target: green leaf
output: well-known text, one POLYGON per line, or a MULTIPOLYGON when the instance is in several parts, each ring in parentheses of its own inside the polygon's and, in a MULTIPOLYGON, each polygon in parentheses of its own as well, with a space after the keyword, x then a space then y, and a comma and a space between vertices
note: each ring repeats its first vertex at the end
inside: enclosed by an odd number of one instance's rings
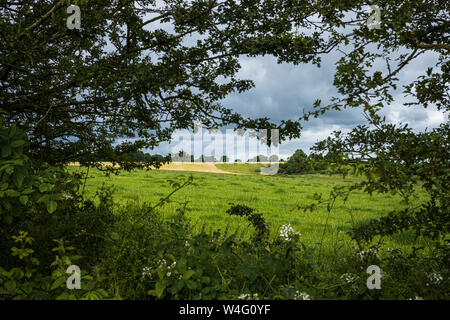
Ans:
POLYGON ((11 153, 11 147, 9 146, 3 146, 1 152, 1 156, 5 158, 6 157, 8 157, 11 153))
POLYGON ((39 186, 39 191, 42 192, 46 192, 50 190, 51 190, 52 186, 50 184, 44 183, 39 186))
POLYGON ((10 280, 6 281, 5 285, 4 285, 7 290, 11 293, 15 293, 16 287, 16 282, 13 280, 10 280))
POLYGON ((11 147, 15 148, 18 147, 22 146, 26 144, 26 141, 22 140, 15 140, 17 141, 13 141, 11 144, 11 147))
POLYGON ((19 197, 20 195, 20 193, 18 191, 10 189, 9 189, 5 191, 5 194, 10 197, 19 197))
POLYGON ((116 232, 111 232, 110 236, 112 240, 116 240, 115 241, 119 240, 119 238, 120 238, 118 233, 116 232))
POLYGON ((155 291, 157 297, 160 298, 162 297, 164 290, 166 287, 167 286, 160 281, 159 280, 156 284, 155 291))
POLYGON ((183 278, 186 280, 190 279, 192 276, 193 274, 194 276, 195 272, 194 270, 187 270, 184 274, 183 278))
POLYGON ((56 279, 53 283, 50 289, 51 290, 53 290, 59 287, 64 283, 66 282, 66 278, 64 277, 60 277, 56 279))
POLYGON ((26 205, 29 199, 28 196, 24 195, 23 195, 19 197, 20 202, 24 205, 26 205))
POLYGON ((199 285, 195 282, 191 280, 187 280, 186 283, 186 284, 189 289, 193 289, 192 290, 197 288, 198 286, 199 285))
POLYGON ((22 185, 24 179, 24 175, 21 173, 16 173, 14 176, 14 182, 17 188, 20 188, 22 185))
POLYGON ((51 201, 47 203, 47 209, 49 213, 53 213, 55 211, 57 207, 57 203, 55 201, 51 201))

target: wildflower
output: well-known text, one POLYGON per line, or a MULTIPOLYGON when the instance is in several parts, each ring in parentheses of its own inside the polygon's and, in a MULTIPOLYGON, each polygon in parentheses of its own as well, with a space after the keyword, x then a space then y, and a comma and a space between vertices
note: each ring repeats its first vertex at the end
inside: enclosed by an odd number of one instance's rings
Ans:
POLYGON ((348 283, 351 283, 355 281, 356 279, 355 275, 354 275, 350 273, 346 273, 341 275, 341 279, 348 283))
POLYGON ((72 196, 68 193, 64 191, 62 191, 62 195, 64 199, 73 199, 73 196, 72 196))
POLYGON ((258 295, 257 293, 253 294, 252 294, 246 293, 248 294, 242 294, 238 296, 238 299, 243 300, 259 300, 258 295))
POLYGON ((144 267, 142 270, 142 278, 148 277, 151 278, 151 268, 149 267, 144 267))
POLYGON ((290 224, 286 224, 288 225, 283 225, 280 230, 280 237, 287 241, 291 240, 293 235, 300 235, 298 236, 302 235, 294 229, 292 227, 290 224))
POLYGON ((168 270, 172 270, 176 265, 176 262, 174 262, 169 266, 167 268, 168 270))
POLYGON ((166 260, 164 259, 160 259, 158 262, 158 266, 164 267, 165 265, 166 267, 166 260))
POLYGON ((244 300, 245 299, 248 297, 248 294, 242 294, 238 296, 238 299, 244 300))
POLYGON ((357 256, 360 260, 364 260, 364 258, 371 256, 376 256, 374 257, 380 258, 380 256, 378 254, 378 249, 374 247, 371 248, 370 247, 367 251, 363 251, 359 252, 356 254, 357 256))
POLYGON ((294 296, 294 299, 297 300, 311 300, 311 298, 308 293, 301 292, 298 290, 297 290, 294 296))
POLYGON ((428 279, 427 286, 429 286, 431 284, 435 285, 439 285, 443 278, 440 273, 436 272, 432 273, 429 273, 428 275, 428 279))

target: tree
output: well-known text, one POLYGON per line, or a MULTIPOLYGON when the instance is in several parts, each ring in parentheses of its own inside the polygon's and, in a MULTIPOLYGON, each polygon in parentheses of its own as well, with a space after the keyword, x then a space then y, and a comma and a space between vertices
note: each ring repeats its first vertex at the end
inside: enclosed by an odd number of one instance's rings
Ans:
MULTIPOLYGON (((193 128, 197 120, 207 127, 233 125, 238 128, 270 129, 279 127, 281 140, 300 136, 301 122, 329 111, 347 108, 360 108, 368 121, 367 125, 357 127, 347 136, 339 132, 315 146, 314 151, 346 170, 350 165, 356 173, 364 174, 367 180, 346 190, 362 189, 368 192, 399 192, 407 201, 416 186, 423 186, 431 197, 421 207, 408 212, 417 230, 431 232, 437 236, 448 230, 449 178, 449 121, 430 131, 416 133, 407 126, 387 124, 380 112, 393 103, 401 73, 413 60, 432 52, 437 58, 435 64, 412 82, 401 85, 403 95, 412 100, 404 105, 431 106, 448 113, 450 102, 448 91, 450 63, 449 58, 448 30, 450 25, 449 4, 448 0, 386 0, 380 2, 382 20, 379 29, 371 29, 365 24, 369 15, 360 1, 246 0, 242 1, 196 0, 192 1, 166 0, 157 5, 152 1, 89 1, 81 4, 82 30, 68 30, 65 24, 66 14, 63 0, 51 2, 26 0, 22 1, 3 1, 0 5, 1 23, 0 60, 0 108, 7 127, 17 124, 30 138, 30 157, 43 163, 63 164, 76 159, 85 165, 95 164, 101 155, 128 168, 139 165, 129 159, 129 154, 141 149, 152 148, 164 141, 169 141, 174 129, 193 128), (275 125, 266 118, 248 120, 219 103, 230 92, 242 92, 253 87, 252 81, 236 79, 240 55, 255 56, 270 54, 276 56, 279 62, 320 64, 320 55, 328 53, 337 48, 344 54, 337 64, 334 82, 339 95, 324 106, 319 98, 314 104, 315 110, 305 114, 297 120, 287 120, 275 125)), ((332 197, 347 193, 336 190, 332 197)))
POLYGON ((255 0, 239 1, 197 0, 191 1, 165 0, 157 4, 151 0, 80 1, 81 17, 81 29, 67 29, 66 22, 68 15, 66 11, 67 1, 3 1, 0 5, 1 40, 0 45, 0 109, 5 115, 5 126, 16 124, 28 134, 30 141, 30 157, 46 163, 60 165, 77 159, 82 165, 95 165, 100 156, 119 163, 126 168, 141 165, 131 161, 128 155, 141 149, 151 149, 164 141, 169 141, 175 129, 192 128, 198 120, 207 128, 230 124, 238 128, 268 129, 279 128, 281 139, 299 137, 301 127, 298 121, 287 120, 277 124, 271 123, 268 118, 254 119, 244 118, 219 103, 228 93, 249 90, 253 85, 253 81, 236 79, 236 75, 240 67, 238 59, 240 55, 254 56, 270 54, 276 56, 280 62, 302 63, 307 62, 320 63, 317 54, 328 51, 334 44, 326 35, 294 32, 293 23, 302 26, 311 25, 305 18, 314 16, 323 9, 304 3, 290 3, 280 0, 255 0))
POLYGON ((307 162, 308 158, 307 154, 302 150, 301 149, 297 149, 287 162, 280 165, 279 169, 279 173, 291 174, 296 173, 304 173, 310 170, 307 162))
MULTIPOLYGON (((323 106, 320 100, 316 101, 316 110, 304 115, 305 120, 312 116, 316 117, 332 109, 361 108, 368 124, 358 126, 346 135, 338 130, 327 139, 316 144, 313 148, 315 154, 324 156, 347 174, 351 173, 363 177, 362 181, 347 187, 336 187, 328 201, 332 205, 337 197, 342 196, 345 200, 353 190, 362 190, 371 194, 375 192, 400 194, 407 204, 420 188, 428 195, 418 206, 410 206, 404 210, 392 212, 386 216, 353 229, 351 234, 356 240, 369 242, 374 238, 414 228, 417 235, 431 236, 439 246, 450 230, 450 199, 449 116, 450 99, 449 90, 450 68, 448 34, 450 23, 450 9, 448 1, 383 1, 381 25, 379 29, 357 28, 346 36, 348 46, 345 54, 337 65, 334 81, 340 96, 333 99, 331 104, 323 106), (415 106, 426 108, 433 105, 447 116, 446 121, 436 128, 422 132, 415 131, 406 124, 389 124, 380 112, 394 102, 394 93, 409 99, 404 107, 415 106), (436 57, 434 65, 423 71, 419 77, 409 82, 399 78, 400 72, 415 59, 431 53, 436 57), (396 92, 398 86, 402 88, 400 93, 396 92)), ((356 20, 362 16, 357 13, 356 20)))

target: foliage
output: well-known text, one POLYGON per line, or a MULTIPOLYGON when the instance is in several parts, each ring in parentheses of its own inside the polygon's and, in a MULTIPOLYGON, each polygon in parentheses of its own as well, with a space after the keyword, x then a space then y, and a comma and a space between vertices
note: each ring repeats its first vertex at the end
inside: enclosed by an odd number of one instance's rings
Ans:
POLYGON ((8 271, 0 267, 0 297, 3 299, 16 299, 20 300, 29 299, 37 300, 50 299, 62 299, 66 300, 70 299, 97 300, 108 297, 108 293, 103 289, 96 287, 95 282, 99 280, 98 275, 95 281, 93 277, 82 272, 81 277, 83 284, 81 290, 72 290, 68 292, 66 288, 66 281, 67 277, 66 273, 67 267, 71 265, 81 257, 69 255, 69 251, 76 250, 72 247, 65 247, 63 241, 58 241, 58 246, 51 250, 59 254, 55 256, 54 262, 50 264, 53 269, 51 275, 45 275, 37 269, 41 262, 33 256, 34 250, 29 247, 34 240, 28 233, 21 231, 18 236, 13 236, 14 242, 20 248, 12 247, 12 256, 19 258, 19 263, 8 271))
POLYGON ((263 244, 266 242, 269 235, 269 228, 264 218, 261 213, 254 213, 254 209, 249 207, 245 205, 237 205, 231 204, 232 206, 225 212, 231 215, 235 215, 243 217, 246 217, 249 222, 253 225, 257 232, 254 237, 255 244, 263 244))
MULTIPOLYGON (((226 1, 139 1, 87 1, 82 3, 82 30, 66 29, 65 1, 27 1, 4 2, 0 7, 0 25, 2 32, 0 63, 0 160, 0 296, 7 299, 101 299, 107 297, 145 299, 209 299, 251 297, 274 299, 337 298, 368 299, 449 299, 449 125, 448 121, 429 131, 415 132, 405 124, 388 124, 382 113, 394 100, 399 82, 398 75, 415 59, 431 53, 436 56, 435 65, 410 83, 402 83, 402 95, 411 99, 405 106, 434 107, 445 113, 449 112, 448 84, 450 64, 448 57, 449 2, 445 0, 423 1, 386 0, 382 2, 382 19, 380 29, 371 30, 364 23, 367 18, 360 1, 317 2, 269 0, 226 1), (326 159, 345 174, 364 178, 349 185, 334 188, 329 199, 313 196, 332 213, 339 198, 347 199, 352 191, 400 195, 408 207, 395 210, 381 218, 357 224, 349 231, 359 248, 334 247, 324 256, 323 236, 317 246, 304 244, 300 235, 285 237, 288 227, 271 240, 264 218, 246 205, 231 207, 229 214, 247 217, 256 229, 252 243, 217 231, 209 235, 192 230, 188 216, 187 202, 170 201, 171 195, 193 181, 170 182, 173 191, 155 203, 116 205, 108 188, 98 189, 98 203, 85 199, 81 176, 68 173, 62 166, 76 159, 83 165, 100 167, 99 159, 110 159, 126 169, 157 164, 161 159, 136 162, 129 155, 169 140, 175 129, 193 128, 198 120, 209 128, 231 124, 238 128, 279 128, 282 139, 299 137, 302 119, 345 108, 361 108, 368 122, 345 134, 338 132, 315 146, 310 160, 313 165, 326 159), (235 79, 240 67, 238 56, 275 55, 279 62, 320 64, 320 55, 335 48, 346 51, 337 63, 334 84, 339 95, 325 106, 317 99, 314 111, 303 115, 298 121, 288 120, 275 125, 266 118, 246 119, 219 103, 230 93, 248 91, 253 85, 252 81, 235 79), (411 250, 381 250, 384 238, 413 230, 428 246, 416 243, 411 250), (68 292, 64 286, 66 267, 74 262, 82 264, 84 286, 81 291, 68 292), (367 266, 375 264, 383 270, 383 290, 369 290, 366 285, 367 266), (172 217, 164 218, 157 213, 164 206, 179 204, 172 217), (198 39, 191 46, 187 40, 192 35, 198 39), (162 24, 170 24, 172 32, 163 29, 162 24), (420 191, 426 191, 426 197, 418 198, 420 191)), ((293 169, 304 170, 305 157, 300 153, 293 169)))
MULTIPOLYGON (((142 151, 138 151, 134 153, 129 154, 130 160, 140 162, 148 162, 155 163, 156 168, 159 168, 159 164, 164 164, 165 162, 169 162, 170 160, 168 156, 163 156, 159 154, 157 154, 151 155, 142 151)), ((109 159, 102 159, 106 161, 109 159)))
POLYGON ((81 184, 80 175, 67 172, 63 169, 46 165, 39 166, 24 154, 27 138, 23 131, 14 126, 7 128, 0 128, 0 146, 3 151, 0 166, 2 188, 0 207, 0 258, 1 262, 0 289, 2 298, 25 299, 53 299, 57 298, 70 299, 100 299, 107 296, 105 291, 97 288, 92 277, 83 273, 84 288, 80 291, 68 293, 64 290, 67 266, 82 258, 90 261, 89 269, 93 267, 98 260, 108 224, 112 223, 113 217, 110 195, 107 191, 100 189, 98 193, 100 204, 96 207, 91 200, 84 200, 78 191, 81 184), (82 248, 77 250, 78 255, 71 256, 68 251, 75 249, 71 247, 65 247, 63 238, 82 248), (54 239, 58 239, 58 248, 54 248, 54 239), (55 250, 58 254, 54 261, 55 250))
POLYGON ((448 94, 449 74, 449 47, 446 41, 449 23, 449 1, 416 1, 412 2, 394 1, 384 1, 382 6, 382 21, 379 29, 358 28, 348 35, 346 53, 338 62, 334 82, 340 96, 334 97, 329 105, 322 106, 320 100, 316 101, 316 110, 305 115, 304 120, 312 116, 316 117, 330 110, 341 110, 347 108, 360 108, 367 121, 367 125, 360 125, 347 133, 337 131, 325 140, 317 143, 312 149, 317 156, 327 156, 329 161, 345 175, 351 174, 362 177, 364 181, 345 187, 335 187, 328 201, 333 202, 337 197, 348 198, 351 193, 360 190, 369 194, 399 194, 406 204, 416 197, 419 190, 424 190, 428 195, 411 209, 392 212, 388 216, 357 227, 351 233, 354 239, 367 241, 412 228, 419 235, 432 236, 438 248, 449 234, 449 189, 450 185, 449 146, 449 98, 448 94), (423 131, 412 130, 407 123, 392 124, 388 122, 384 114, 385 109, 394 103, 394 95, 409 99, 403 106, 405 110, 412 106, 423 108, 434 107, 444 115, 444 121, 438 127, 423 131), (435 57, 430 68, 423 71, 420 76, 408 82, 397 76, 417 59, 426 55, 435 57))
POLYGON ((284 163, 280 164, 278 174, 298 174, 321 173, 339 173, 339 170, 330 166, 330 159, 328 159, 328 155, 324 156, 320 154, 316 154, 312 153, 308 156, 303 150, 299 149, 294 152, 294 154, 284 163))
POLYGON ((325 50, 329 46, 325 36, 293 33, 291 20, 305 15, 312 16, 318 12, 314 7, 298 5, 294 11, 282 1, 253 0, 249 1, 183 1, 167 0, 157 3, 152 0, 138 1, 84 1, 81 5, 81 29, 67 29, 67 1, 61 0, 53 3, 29 0, 6 2, 0 6, 0 25, 3 32, 0 47, 0 109, 6 112, 8 126, 14 123, 29 134, 30 141, 30 157, 40 162, 57 165, 78 160, 82 165, 99 166, 98 159, 108 159, 126 168, 155 165, 158 158, 139 164, 129 158, 129 154, 141 149, 152 148, 165 141, 169 141, 174 130, 182 128, 194 128, 196 121, 209 128, 230 124, 240 128, 279 128, 282 139, 299 136, 300 124, 288 119, 276 125, 267 118, 247 119, 221 104, 221 100, 229 93, 246 91, 255 85, 250 81, 235 78, 240 68, 238 59, 240 55, 257 56, 269 54, 276 56, 280 62, 319 62, 313 53, 325 50), (114 144, 118 138, 122 139, 118 145, 114 144), (195 37, 197 41, 189 41, 190 37, 195 37))

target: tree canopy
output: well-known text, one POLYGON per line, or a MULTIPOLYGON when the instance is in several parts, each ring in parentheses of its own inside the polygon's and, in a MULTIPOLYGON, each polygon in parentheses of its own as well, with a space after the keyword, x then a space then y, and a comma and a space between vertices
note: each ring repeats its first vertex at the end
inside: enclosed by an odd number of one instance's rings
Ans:
POLYGON ((67 29, 66 1, 31 1, 4 1, 0 3, 0 86, 1 94, 0 107, 6 126, 15 124, 26 132, 30 140, 30 157, 43 163, 62 164, 75 160, 91 165, 106 157, 128 168, 138 165, 128 156, 144 148, 152 148, 164 141, 169 141, 175 129, 192 128, 198 120, 208 127, 231 125, 240 128, 269 129, 278 127, 281 139, 300 137, 301 122, 331 110, 359 107, 368 121, 348 134, 338 132, 315 146, 314 151, 338 165, 352 163, 355 173, 363 172, 368 180, 353 188, 362 188, 369 192, 400 192, 407 200, 415 186, 423 185, 432 197, 428 205, 442 213, 448 207, 449 171, 449 51, 450 4, 447 0, 415 1, 385 0, 378 3, 382 14, 379 28, 370 28, 366 23, 369 15, 360 1, 248 0, 217 0, 79 1, 81 12, 81 29, 67 29), (245 118, 221 102, 229 93, 246 91, 255 84, 250 80, 237 78, 240 56, 274 55, 279 62, 320 64, 321 56, 335 50, 343 55, 337 63, 333 82, 339 94, 326 105, 318 98, 314 105, 315 109, 296 120, 288 119, 276 124, 267 118, 253 119, 245 118), (399 92, 409 100, 402 105, 433 106, 447 114, 447 121, 431 131, 417 133, 406 125, 388 123, 381 113, 385 107, 393 104, 399 92), (402 71, 415 60, 427 54, 434 54, 436 63, 408 84, 399 78, 402 71))
POLYGON ((288 120, 275 125, 267 119, 245 119, 219 103, 228 93, 245 91, 253 86, 253 81, 236 79, 236 74, 240 67, 238 59, 240 55, 254 56, 272 54, 282 62, 298 63, 316 61, 318 53, 326 50, 331 45, 319 35, 294 35, 292 25, 296 21, 306 24, 302 17, 314 15, 319 9, 302 2, 292 6, 284 1, 225 1, 209 0, 183 1, 177 0, 153 1, 79 1, 81 12, 81 29, 68 29, 66 25, 68 1, 3 1, 0 5, 0 23, 2 40, 0 46, 0 81, 1 95, 0 108, 5 113, 6 123, 15 123, 29 134, 32 157, 51 164, 62 164, 76 159, 83 164, 92 164, 105 156, 127 167, 132 165, 127 155, 143 148, 152 148, 164 141, 169 141, 174 129, 193 128, 196 120, 208 127, 231 124, 241 128, 279 128, 283 137, 299 137, 300 123, 288 120))

